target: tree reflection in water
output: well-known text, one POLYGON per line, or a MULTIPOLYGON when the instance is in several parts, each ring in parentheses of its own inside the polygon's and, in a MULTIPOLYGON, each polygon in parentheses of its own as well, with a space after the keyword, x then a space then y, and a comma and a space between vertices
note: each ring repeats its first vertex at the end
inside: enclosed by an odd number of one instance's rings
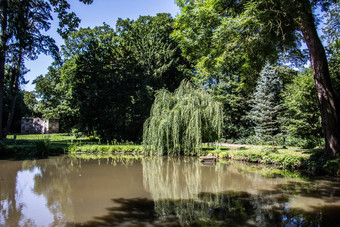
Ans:
POLYGON ((259 174, 243 171, 247 169, 240 165, 217 164, 209 167, 201 165, 198 160, 193 161, 188 158, 152 158, 143 160, 143 179, 144 187, 150 192, 155 204, 154 211, 158 217, 177 217, 179 225, 223 225, 227 224, 233 226, 242 225, 251 225, 262 226, 283 224, 294 225, 326 225, 340 223, 340 217, 334 213, 340 212, 340 184, 325 181, 317 182, 310 182, 298 179, 288 179, 279 178, 265 179, 259 174), (309 210, 302 206, 308 201, 313 201, 308 205, 309 210))
POLYGON ((0 163, 1 167, 0 178, 1 183, 0 192, 0 224, 8 224, 13 226, 28 225, 34 225, 34 220, 30 220, 23 216, 23 207, 18 202, 18 195, 16 177, 18 172, 25 171, 40 170, 34 176, 34 193, 45 198, 48 210, 52 213, 54 220, 46 225, 57 226, 119 226, 123 225, 142 226, 273 226, 281 225, 296 226, 337 226, 340 222, 340 187, 339 182, 326 180, 316 180, 273 178, 266 178, 240 163, 221 163, 209 166, 202 165, 197 159, 189 158, 145 157, 141 161, 137 158, 107 157, 103 159, 99 156, 64 156, 46 160, 0 163), (99 206, 103 206, 103 211, 93 214, 99 206), (93 186, 99 186, 95 192, 93 194, 93 186))
POLYGON ((270 192, 264 192, 260 195, 256 195, 247 193, 226 192, 221 194, 207 193, 201 193, 196 200, 192 199, 164 200, 156 201, 138 198, 132 199, 115 199, 113 202, 120 205, 108 209, 108 214, 104 216, 95 218, 94 220, 86 223, 70 223, 66 226, 172 226, 339 226, 340 221, 339 212, 339 206, 320 206, 313 212, 308 212, 298 209, 290 209, 286 198, 280 197, 272 198, 270 192), (218 200, 220 202, 214 206, 211 204, 218 200), (278 201, 280 202, 278 206, 272 206, 278 201), (162 214, 160 214, 158 209, 162 209, 162 214))
POLYGON ((17 172, 22 169, 22 162, 18 161, 11 162, 1 162, 0 181, 0 226, 2 219, 5 224, 9 220, 13 220, 13 223, 18 226, 20 221, 22 217, 22 205, 18 204, 17 203, 16 191, 14 190, 16 185, 16 178, 17 172))
MULTIPOLYGON (((81 176, 82 170, 86 169, 86 165, 97 165, 99 170, 101 165, 112 166, 121 165, 127 167, 140 160, 141 156, 131 156, 127 157, 123 156, 105 155, 70 155, 68 156, 62 156, 49 159, 18 161, 0 161, 0 225, 11 226, 35 226, 39 223, 44 223, 50 226, 63 226, 68 222, 74 222, 79 215, 76 211, 75 207, 79 206, 79 198, 76 202, 75 196, 80 193, 74 187, 74 177, 81 176), (49 213, 52 217, 45 217, 46 223, 41 220, 37 221, 29 215, 27 215, 27 211, 32 214, 32 208, 37 210, 33 216, 38 216, 43 213, 49 213), (25 185, 17 176, 25 176, 30 185, 25 185), (39 204, 34 200, 41 198, 39 204)), ((83 198, 89 200, 96 200, 96 198, 83 198)), ((107 187, 107 192, 111 189, 107 187)))

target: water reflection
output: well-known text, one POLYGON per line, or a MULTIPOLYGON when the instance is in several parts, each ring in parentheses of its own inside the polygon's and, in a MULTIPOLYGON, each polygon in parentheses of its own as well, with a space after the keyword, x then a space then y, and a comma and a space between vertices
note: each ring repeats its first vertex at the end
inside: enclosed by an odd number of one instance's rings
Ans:
POLYGON ((111 199, 119 197, 146 197, 148 194, 144 191, 142 183, 142 168, 137 158, 122 159, 122 157, 106 157, 102 158, 91 156, 63 156, 61 157, 42 160, 18 162, 4 161, 0 161, 0 180, 1 184, 0 189, 1 194, 0 207, 0 225, 13 226, 42 226, 63 226, 70 222, 72 223, 77 222, 82 223, 92 219, 96 216, 100 216, 106 214, 106 208, 112 205, 111 199))
MULTIPOLYGON (((171 159, 167 158, 161 159, 143 159, 143 178, 144 187, 150 192, 155 204, 154 209, 157 216, 165 218, 173 216, 177 217, 177 222, 181 225, 223 225, 238 226, 251 225, 262 226, 282 224, 295 225, 340 225, 340 219, 336 213, 340 211, 340 183, 323 180, 308 181, 294 178, 263 178, 264 172, 249 171, 249 166, 238 162, 234 163, 204 166, 194 159, 182 158, 171 159)), ((270 168, 268 172, 274 172, 270 168)))
MULTIPOLYGON (((325 179, 311 180, 301 178, 288 178, 278 177, 278 170, 261 168, 240 163, 220 163, 216 165, 202 165, 196 158, 151 158, 112 156, 77 156, 73 155, 34 161, 0 161, 0 225, 11 226, 99 226, 139 225, 170 226, 204 225, 209 226, 268 226, 272 225, 305 226, 337 226, 340 221, 340 182, 325 179), (272 176, 267 179, 262 175, 272 176)), ((297 174, 284 173, 292 176, 297 174)))
POLYGON ((18 226, 19 222, 22 217, 22 206, 16 200, 16 177, 17 173, 22 167, 22 162, 6 162, 0 161, 1 170, 0 173, 0 225, 4 224, 9 222, 9 219, 14 226, 18 226))

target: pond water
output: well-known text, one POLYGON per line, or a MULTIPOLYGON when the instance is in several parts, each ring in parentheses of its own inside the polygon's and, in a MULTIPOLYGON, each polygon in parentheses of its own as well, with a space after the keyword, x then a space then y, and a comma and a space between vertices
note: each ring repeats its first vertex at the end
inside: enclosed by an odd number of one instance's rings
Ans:
POLYGON ((34 161, 8 161, 0 160, 0 226, 166 226, 185 226, 189 225, 200 226, 311 226, 340 226, 340 183, 334 180, 324 179, 305 179, 297 174, 276 170, 269 167, 262 167, 236 162, 227 162, 214 165, 202 165, 197 158, 146 158, 110 156, 103 157, 93 156, 73 156, 69 155, 34 161), (290 178, 281 176, 295 176, 290 178))

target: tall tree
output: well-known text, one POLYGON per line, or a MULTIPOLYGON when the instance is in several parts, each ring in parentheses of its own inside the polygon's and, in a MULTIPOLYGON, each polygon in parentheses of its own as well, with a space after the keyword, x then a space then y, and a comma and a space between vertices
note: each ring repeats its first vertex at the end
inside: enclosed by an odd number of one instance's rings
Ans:
POLYGON ((337 101, 331 83, 325 51, 317 33, 315 16, 313 10, 317 7, 327 10, 330 4, 334 4, 335 0, 286 0, 282 1, 266 0, 257 1, 253 0, 230 1, 226 0, 178 0, 177 2, 181 9, 181 13, 178 18, 178 31, 174 34, 182 44, 185 54, 195 59, 202 65, 214 62, 218 62, 222 59, 229 59, 230 65, 234 65, 234 62, 241 62, 241 68, 261 68, 268 58, 272 62, 278 59, 293 58, 302 55, 299 50, 301 37, 306 42, 308 49, 318 96, 319 106, 322 118, 326 146, 325 151, 328 155, 339 155, 340 147, 339 114, 337 108, 337 101))
POLYGON ((253 96, 253 104, 252 108, 250 112, 250 118, 254 120, 256 126, 255 131, 256 135, 260 141, 265 142, 271 141, 273 142, 276 135, 280 132, 280 128, 279 115, 281 111, 281 107, 279 98, 280 96, 281 83, 279 79, 278 74, 273 67, 267 64, 262 71, 258 80, 253 96))
POLYGON ((170 35, 174 29, 174 20, 169 13, 158 13, 155 17, 147 16, 141 16, 136 21, 130 20, 118 20, 116 26, 117 34, 122 38, 121 43, 126 46, 130 46, 132 54, 138 63, 138 66, 143 69, 143 73, 148 77, 148 81, 155 90, 160 89, 165 87, 172 91, 177 88, 180 82, 184 78, 188 78, 192 76, 192 69, 189 62, 181 56, 182 53, 177 41, 170 37, 170 35))
MULTIPOLYGON (((50 30, 50 20, 52 20, 52 9, 58 14, 59 24, 58 32, 65 38, 70 31, 77 27, 80 21, 73 12, 68 12, 70 6, 67 0, 0 0, 0 7, 1 28, 0 37, 0 138, 3 137, 2 131, 3 113, 3 91, 5 70, 6 58, 11 54, 11 46, 16 44, 21 39, 20 45, 24 51, 23 53, 27 56, 34 59, 40 53, 50 53, 57 57, 57 48, 52 38, 44 35, 40 32, 50 30)), ((87 3, 91 3, 93 0, 79 0, 82 2, 87 3)))
MULTIPOLYGON (((115 30, 106 24, 92 29, 88 28, 83 28, 76 32, 72 32, 62 48, 63 65, 59 68, 51 68, 48 74, 36 80, 36 90, 41 99, 38 104, 42 112, 53 114, 60 113, 70 113, 78 120, 77 128, 89 135, 96 133, 105 139, 141 140, 144 122, 148 116, 154 97, 155 91, 162 88, 173 90, 179 85, 181 80, 192 76, 192 71, 189 62, 182 56, 177 42, 169 37, 174 28, 173 19, 169 14, 159 14, 154 17, 141 17, 135 21, 129 20, 119 20, 115 30)), ((68 120, 71 115, 67 115, 68 120)))
POLYGON ((318 139, 323 137, 322 136, 321 118, 317 102, 317 96, 314 83, 311 69, 309 69, 304 72, 299 73, 293 80, 292 83, 287 85, 282 93, 283 99, 283 106, 285 109, 285 119, 287 119, 284 123, 287 130, 288 135, 299 138, 305 139, 307 142, 305 146, 311 148, 317 145, 318 139))
POLYGON ((71 106, 71 99, 72 97, 70 88, 71 84, 65 81, 62 81, 61 74, 62 70, 60 66, 56 65, 50 66, 46 75, 41 75, 36 78, 32 83, 36 85, 34 92, 37 96, 39 100, 33 107, 34 113, 38 115, 41 114, 45 118, 56 118, 60 119, 59 123, 61 132, 68 132, 75 126, 77 119, 78 108, 71 106))
MULTIPOLYGON (((340 100, 340 66, 339 68, 340 62, 340 2, 335 3, 337 4, 332 5, 330 9, 326 15, 326 21, 322 29, 324 34, 322 38, 325 42, 327 46, 326 47, 329 64, 330 73, 331 75, 332 85, 337 97, 337 100, 340 100)), ((340 102, 338 102, 338 107, 340 104, 340 102)))

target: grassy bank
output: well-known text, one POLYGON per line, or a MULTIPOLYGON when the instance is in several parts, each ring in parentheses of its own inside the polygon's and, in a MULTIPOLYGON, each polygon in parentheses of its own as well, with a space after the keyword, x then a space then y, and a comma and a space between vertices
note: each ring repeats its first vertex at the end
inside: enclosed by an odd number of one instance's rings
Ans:
POLYGON ((119 142, 115 141, 103 143, 97 138, 91 137, 77 138, 71 134, 63 133, 58 134, 42 135, 39 134, 29 135, 9 135, 6 140, 3 141, 0 146, 1 152, 1 156, 8 158, 17 158, 21 159, 28 158, 42 158, 51 155, 57 155, 67 153, 104 153, 127 154, 142 154, 142 146, 133 144, 130 142, 119 142))
POLYGON ((74 153, 124 153, 122 154, 128 153, 137 154, 141 154, 143 153, 143 149, 141 145, 109 145, 91 144, 79 145, 81 144, 76 144, 68 147, 67 152, 74 153))
POLYGON ((327 174, 334 176, 340 176, 340 158, 330 159, 326 158, 323 154, 323 150, 311 149, 283 149, 267 147, 260 148, 260 147, 252 148, 254 147, 222 147, 219 149, 213 149, 208 147, 204 147, 207 153, 213 153, 217 154, 219 158, 223 159, 227 159, 260 164, 273 165, 280 168, 284 169, 306 171, 310 173, 327 174))

